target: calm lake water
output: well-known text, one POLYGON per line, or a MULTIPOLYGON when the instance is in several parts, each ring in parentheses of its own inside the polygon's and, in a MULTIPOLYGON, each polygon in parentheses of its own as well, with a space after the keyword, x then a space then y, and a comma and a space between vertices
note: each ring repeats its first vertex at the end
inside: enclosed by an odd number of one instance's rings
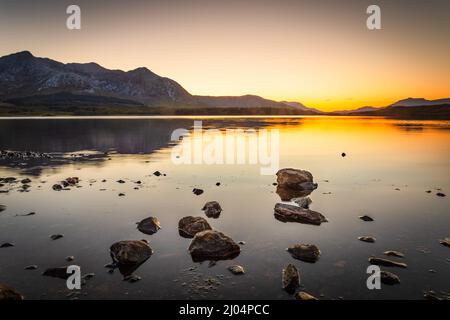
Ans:
MULTIPOLYGON (((21 182, 1 187, 0 202, 7 209, 0 213, 0 243, 12 242, 14 247, 0 249, 0 282, 15 288, 29 299, 199 299, 293 299, 281 287, 281 269, 291 262, 300 270, 302 289, 323 299, 422 299, 424 290, 450 291, 450 249, 440 244, 438 240, 450 236, 450 121, 412 121, 369 118, 309 117, 286 118, 272 117, 185 118, 80 118, 0 119, 0 149, 52 153, 54 159, 25 161, 0 160, 0 177, 31 178, 29 192, 20 192, 21 182), (319 226, 280 222, 274 218, 274 205, 281 201, 274 185, 276 175, 260 175, 261 164, 174 164, 170 157, 173 148, 181 145, 170 142, 171 133, 178 128, 192 129, 195 120, 202 120, 204 128, 221 130, 218 135, 228 128, 279 130, 279 168, 292 167, 310 171, 319 186, 310 196, 313 210, 321 212, 330 221, 319 226), (222 231, 236 241, 245 241, 239 256, 231 261, 194 263, 187 249, 191 240, 180 237, 177 227, 179 219, 189 215, 205 217, 214 229, 222 231), (134 272, 143 279, 135 283, 126 282, 118 271, 110 275, 104 265, 110 262, 109 246, 117 240, 147 239, 155 254, 134 272), (382 257, 385 250, 397 250, 405 253, 405 258, 389 258, 409 264, 407 269, 382 267, 401 277, 401 285, 383 286, 381 290, 368 290, 366 286, 368 256, 382 257), (80 265, 83 274, 95 273, 78 294, 71 294, 63 280, 41 276, 45 268, 65 266, 70 264, 80 265), (315 243, 323 253, 315 264, 294 260, 284 249, 296 243, 315 243), (147 236, 136 229, 136 222, 150 216, 158 217, 163 228, 155 234, 147 236), (207 218, 201 209, 206 201, 217 200, 224 210, 218 219, 207 218), (73 175, 80 178, 80 187, 58 192, 51 189, 53 184, 73 175), (233 264, 243 265, 246 275, 234 276, 225 268, 233 264), (376 243, 361 242, 357 238, 364 235, 376 236, 376 243), (363 214, 371 215, 376 221, 367 223, 357 218, 363 214), (201 188, 205 192, 198 197, 192 193, 192 188, 201 188), (53 241, 48 237, 53 234, 63 234, 64 238, 53 241), (23 270, 27 265, 38 265, 38 270, 23 270), (65 262, 66 256, 76 256, 72 263, 65 262), (447 197, 436 197, 437 192, 446 193, 447 197), (167 175, 154 176, 156 169, 167 175), (33 212, 33 216, 17 216, 33 212), (73 153, 86 155, 74 158, 73 153)), ((192 134, 179 143, 194 142, 192 134)))

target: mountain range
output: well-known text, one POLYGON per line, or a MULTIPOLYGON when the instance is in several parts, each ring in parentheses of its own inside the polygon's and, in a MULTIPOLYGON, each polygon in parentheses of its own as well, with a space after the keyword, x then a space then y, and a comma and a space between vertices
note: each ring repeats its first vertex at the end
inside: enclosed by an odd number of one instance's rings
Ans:
POLYGON ((262 114, 311 115, 328 114, 343 115, 387 113, 393 108, 402 107, 423 107, 450 105, 450 99, 428 100, 421 98, 410 98, 402 100, 384 108, 365 107, 354 110, 339 111, 331 113, 325 113, 319 110, 307 107, 298 102, 274 101, 254 95, 234 96, 208 96, 192 95, 174 80, 156 74, 144 67, 129 71, 109 70, 96 63, 63 63, 46 58, 35 57, 28 51, 20 52, 0 57, 0 113, 8 115, 42 113, 52 114, 56 113, 79 114, 233 114, 262 114))

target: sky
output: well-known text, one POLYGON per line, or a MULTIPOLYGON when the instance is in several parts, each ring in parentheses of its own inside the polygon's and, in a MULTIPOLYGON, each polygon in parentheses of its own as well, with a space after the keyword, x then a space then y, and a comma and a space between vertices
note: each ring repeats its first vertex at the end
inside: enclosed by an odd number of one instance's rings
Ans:
POLYGON ((223 0, 125 0, 54 0, 0 0, 0 56, 29 49, 35 56, 46 57, 63 62, 96 62, 109 69, 131 70, 143 66, 162 76, 174 79, 192 94, 205 95, 234 95, 255 94, 269 99, 295 101, 326 111, 355 108, 363 106, 384 106, 406 97, 420 97, 434 99, 450 97, 450 0, 389 0, 350 0, 346 1, 326 0, 223 0), (381 7, 382 30, 369 30, 366 25, 366 9, 371 3, 381 7), (81 30, 66 29, 66 7, 75 3, 81 7, 81 30))

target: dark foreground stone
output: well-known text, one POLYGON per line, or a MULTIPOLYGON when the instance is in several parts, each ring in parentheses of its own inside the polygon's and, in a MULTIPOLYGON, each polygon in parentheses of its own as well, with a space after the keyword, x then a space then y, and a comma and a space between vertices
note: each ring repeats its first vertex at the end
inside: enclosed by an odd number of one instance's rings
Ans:
POLYGON ((197 233, 194 237, 189 247, 189 251, 194 262, 199 262, 207 260, 214 260, 212 261, 232 259, 238 256, 240 252, 240 247, 232 239, 221 232, 212 230, 208 230, 197 233))
POLYGON ((296 245, 289 247, 287 250, 291 255, 294 258, 305 262, 314 263, 319 259, 321 253, 319 249, 316 245, 310 244, 296 244, 296 245))
POLYGON ((137 226, 138 230, 146 234, 151 235, 155 233, 159 230, 161 229, 160 221, 155 217, 149 217, 139 222, 137 226))
POLYGON ((187 238, 192 238, 199 232, 212 229, 208 222, 203 218, 199 217, 188 216, 183 218, 179 221, 178 227, 180 236, 187 238))
POLYGON ((285 222, 296 222, 308 224, 319 225, 324 222, 327 222, 327 219, 323 215, 318 212, 292 205, 281 203, 277 203, 274 209, 274 214, 276 219, 285 222))
POLYGON ((18 292, 14 289, 5 285, 1 284, 0 285, 0 301, 11 300, 23 300, 23 296, 18 292))
POLYGON ((282 270, 282 288, 287 292, 292 295, 295 291, 300 285, 300 277, 299 273, 297 269, 293 264, 289 264, 287 267, 282 270))
POLYGON ((212 218, 218 218, 220 215, 222 211, 222 209, 220 205, 217 201, 210 201, 205 204, 202 209, 205 213, 207 217, 212 218))

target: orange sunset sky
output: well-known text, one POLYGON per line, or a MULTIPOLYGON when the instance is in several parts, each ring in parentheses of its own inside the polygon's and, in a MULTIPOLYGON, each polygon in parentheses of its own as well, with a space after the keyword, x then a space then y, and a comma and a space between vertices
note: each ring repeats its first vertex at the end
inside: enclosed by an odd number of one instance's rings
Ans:
POLYGON ((232 95, 255 94, 271 99, 296 101, 326 111, 370 105, 383 106, 408 97, 423 97, 429 99, 450 97, 450 18, 450 0, 418 1, 414 0, 378 1, 262 0, 234 1, 197 0, 175 1, 171 0, 159 1, 84 1, 14 1, 0 0, 0 56, 27 49, 36 56, 47 57, 64 62, 96 62, 107 68, 129 70, 143 66, 160 75, 174 79, 191 93, 201 95, 232 95), (82 29, 77 31, 66 29, 66 6, 77 3, 82 9, 82 29), (366 8, 371 4, 378 4, 382 11, 382 30, 371 31, 366 28, 366 8))

